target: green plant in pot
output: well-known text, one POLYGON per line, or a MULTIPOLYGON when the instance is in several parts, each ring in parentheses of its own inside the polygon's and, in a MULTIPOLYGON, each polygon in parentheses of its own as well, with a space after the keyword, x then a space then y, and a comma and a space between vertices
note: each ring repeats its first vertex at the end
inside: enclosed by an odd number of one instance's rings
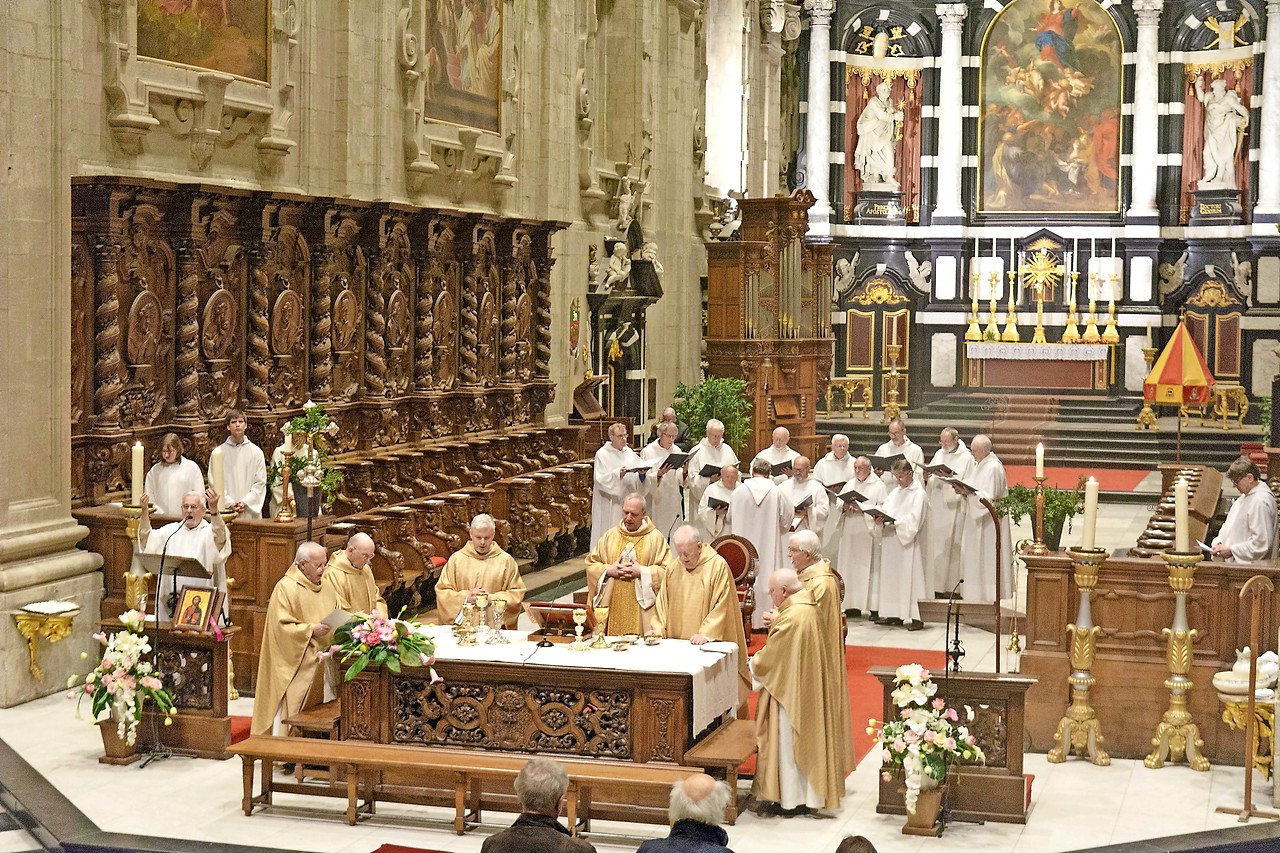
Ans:
POLYGON ((712 419, 718 419, 725 424, 724 441, 738 452, 743 452, 751 432, 751 416, 752 404, 748 398, 745 382, 737 379, 709 376, 701 383, 691 386, 681 383, 675 388, 673 405, 678 419, 688 425, 688 441, 692 445, 704 438, 706 423, 712 419))
MULTIPOLYGON (((336 496, 344 478, 342 472, 326 465, 328 441, 338 433, 338 425, 325 412, 323 407, 309 401, 304 406, 304 414, 294 418, 285 425, 286 442, 290 436, 294 450, 289 457, 291 491, 300 516, 308 517, 319 514, 319 508, 314 512, 307 512, 301 504, 307 500, 307 486, 320 487, 324 506, 330 505, 336 496)), ((272 487, 282 475, 282 463, 273 464, 268 474, 268 487, 272 487)))
MULTIPOLYGON (((1044 501, 1043 537, 1046 545, 1052 550, 1059 550, 1064 527, 1070 531, 1070 519, 1083 511, 1083 492, 1086 477, 1081 476, 1075 488, 1066 489, 1043 485, 1044 501)), ((1015 524, 1027 517, 1034 519, 1036 504, 1036 488, 1020 484, 1009 486, 1007 495, 996 499, 994 503, 998 515, 1009 517, 1011 523, 1015 524)))

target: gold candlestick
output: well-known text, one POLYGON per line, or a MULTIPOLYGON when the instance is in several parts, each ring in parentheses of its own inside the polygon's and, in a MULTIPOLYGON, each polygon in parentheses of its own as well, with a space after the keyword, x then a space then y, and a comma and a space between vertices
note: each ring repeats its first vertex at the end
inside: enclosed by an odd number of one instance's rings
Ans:
POLYGON ((968 328, 965 334, 965 342, 975 342, 982 340, 982 332, 980 327, 979 304, 978 296, 979 274, 975 270, 971 276, 971 314, 968 328))
POLYGON ((295 509, 290 488, 291 470, 290 460, 295 451, 289 450, 282 450, 283 461, 281 466, 282 492, 281 505, 273 520, 279 523, 288 523, 294 521, 296 517, 295 509))
POLYGON ((1036 293, 1037 313, 1036 326, 1033 336, 1032 343, 1041 344, 1047 343, 1043 321, 1044 308, 1043 291, 1038 285, 1035 289, 1036 293))
POLYGON ((126 503, 122 505, 122 513, 125 519, 126 532, 129 539, 135 543, 138 541, 138 530, 141 513, 141 506, 126 503))
POLYGON ((1078 282, 1079 272, 1074 270, 1071 274, 1069 309, 1066 328, 1061 339, 1063 343, 1076 343, 1080 342, 1081 337, 1077 327, 1076 311, 1077 307, 1076 296, 1078 292, 1078 282))
MULTIPOLYGON (((1096 303, 1092 296, 1089 300, 1089 312, 1086 324, 1086 328, 1081 338, 1082 343, 1093 344, 1100 342, 1100 337, 1097 326, 1096 319, 1096 303)), ((1096 279, 1096 274, 1090 273, 1091 282, 1096 279)))
POLYGON ((1152 739, 1153 750, 1144 760, 1144 765, 1152 770, 1163 767, 1166 761, 1179 762, 1185 757, 1192 770, 1209 771, 1211 762, 1200 752, 1203 741, 1187 707, 1187 695, 1194 686, 1189 678, 1193 657, 1193 643, 1199 632, 1189 628, 1186 613, 1187 594, 1193 585, 1195 570, 1202 557, 1199 551, 1179 552, 1170 550, 1160 553, 1168 566, 1168 582, 1175 595, 1175 612, 1171 628, 1162 630, 1168 639, 1167 660, 1170 674, 1165 683, 1170 692, 1169 705, 1152 739))
MULTIPOLYGON (((1108 319, 1104 330, 1101 335, 1102 342, 1109 344, 1115 344, 1119 342, 1120 338, 1116 323, 1116 311, 1114 299, 1109 299, 1108 304, 1108 319)), ((1116 278, 1112 277, 1113 287, 1116 278)))
POLYGON ((1096 765, 1106 766, 1111 763, 1110 757, 1102 747, 1103 739, 1100 723, 1090 703, 1090 689, 1096 683, 1091 671, 1095 656, 1097 636, 1101 629, 1092 622, 1090 600, 1098 580, 1100 568, 1108 555, 1105 549, 1073 549, 1068 550, 1074 566, 1074 579, 1080 594, 1077 617, 1074 623, 1067 626, 1067 633, 1071 636, 1070 657, 1072 671, 1068 678, 1071 691, 1071 702, 1054 735, 1055 746, 1048 751, 1047 760, 1051 763, 1065 763, 1069 751, 1082 758, 1087 757, 1096 765))
POLYGON ((1043 524, 1045 500, 1043 486, 1046 477, 1042 475, 1032 477, 1036 482, 1035 490, 1034 543, 1028 547, 1026 553, 1037 556, 1044 556, 1052 553, 1043 540, 1043 524))
POLYGON ((988 324, 983 335, 985 341, 1000 341, 1000 334, 997 319, 997 296, 998 274, 993 270, 989 275, 989 303, 988 324))
MULTIPOLYGON (((1151 429, 1159 432, 1159 426, 1149 401, 1145 400, 1145 393, 1143 407, 1137 419, 1135 429, 1151 429)), ((1142 351, 1146 365, 1149 378, 1157 351, 1156 347, 1144 347, 1142 351)))
POLYGON ((1009 281, 1009 287, 1008 308, 1005 329, 1000 339, 1005 342, 1020 342, 1020 336, 1017 326, 1016 303, 1016 289, 1015 285, 1017 272, 1010 270, 1007 274, 1009 281))
POLYGON ((900 416, 901 410, 899 403, 899 387, 900 375, 898 369, 898 362, 901 352, 902 344, 888 344, 887 349, 891 364, 890 372, 886 377, 888 385, 886 392, 886 400, 883 407, 882 422, 886 423, 900 416))

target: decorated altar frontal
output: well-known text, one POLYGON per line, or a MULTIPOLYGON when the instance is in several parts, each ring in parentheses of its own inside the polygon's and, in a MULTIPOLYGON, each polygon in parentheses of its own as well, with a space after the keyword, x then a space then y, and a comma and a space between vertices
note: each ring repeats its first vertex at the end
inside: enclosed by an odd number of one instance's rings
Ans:
POLYGON ((1038 388, 1086 391, 1106 391, 1108 386, 1108 364, 1111 348, 1108 344, 992 342, 966 343, 967 384, 972 387, 1005 388, 1038 388))
POLYGON ((450 632, 438 631, 435 669, 444 680, 433 684, 426 669, 367 670, 342 686, 342 738, 409 745, 446 746, 558 754, 636 762, 682 762, 685 752, 701 734, 734 715, 738 704, 737 646, 730 643, 710 643, 700 647, 684 641, 664 640, 650 647, 638 642, 616 652, 612 647, 573 652, 566 644, 540 648, 519 631, 502 632, 508 643, 460 646, 450 632))

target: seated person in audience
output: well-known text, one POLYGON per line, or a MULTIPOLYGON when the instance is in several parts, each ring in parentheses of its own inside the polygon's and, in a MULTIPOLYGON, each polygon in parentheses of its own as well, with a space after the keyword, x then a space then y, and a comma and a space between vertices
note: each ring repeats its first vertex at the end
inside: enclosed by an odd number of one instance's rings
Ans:
POLYGON ((725 782, 716 780, 705 774, 696 774, 672 785, 669 803, 669 821, 671 828, 668 838, 647 840, 638 848, 637 853, 734 853, 727 845, 728 835, 721 825, 732 793, 725 782))
MULTIPOLYGON (((220 514, 207 515, 207 505, 217 506, 218 494, 211 488, 202 492, 192 491, 183 497, 180 509, 181 519, 165 525, 157 531, 152 530, 149 512, 149 494, 144 492, 140 497, 141 509, 138 530, 138 546, 141 553, 164 555, 169 559, 190 558, 198 561, 213 580, 215 587, 225 593, 227 588, 225 564, 231 553, 229 530, 220 514)), ((160 600, 152 609, 161 620, 170 618, 169 599, 176 589, 176 578, 166 570, 159 593, 160 600)), ((229 609, 224 595, 223 614, 229 614, 229 609)))
POLYGON ((376 612, 384 616, 388 615, 387 605, 374 578, 370 564, 375 552, 375 542, 366 532, 356 532, 349 537, 345 549, 336 551, 330 556, 327 570, 323 578, 324 585, 333 589, 336 606, 353 613, 371 614, 376 612))
POLYGON ((511 827, 488 838, 482 844, 481 853, 594 853, 595 847, 585 840, 572 837, 569 831, 559 820, 565 806, 569 780, 565 769, 556 761, 546 758, 533 758, 524 766, 514 780, 514 786, 522 811, 511 827))
POLYGON ((671 556, 667 541, 648 516, 646 500, 641 494, 631 493, 622 502, 622 521, 608 529, 586 558, 586 573, 588 588, 588 600, 595 606, 609 608, 606 633, 616 635, 645 633, 653 612, 665 565, 671 556))
POLYGON ((158 514, 164 516, 181 516, 183 498, 190 492, 204 493, 206 487, 204 477, 197 463, 183 456, 183 445, 181 439, 173 432, 163 435, 160 447, 161 461, 152 466, 145 476, 144 489, 154 504, 158 514))
POLYGON ((470 540, 462 549, 451 556, 442 570, 436 589, 438 618, 442 624, 456 621, 465 603, 475 603, 476 595, 487 594, 491 602, 495 597, 507 601, 503 617, 504 627, 514 628, 526 590, 515 559, 495 543, 496 523, 490 515, 481 512, 473 518, 469 527, 470 540))
POLYGON ((1277 552, 1277 503, 1269 487, 1261 478, 1261 471, 1251 460, 1242 456, 1229 466, 1226 474, 1241 495, 1232 504, 1223 525, 1211 544, 1212 555, 1217 559, 1241 563, 1248 563, 1275 557, 1277 552))
POLYGON ((677 414, 673 408, 667 407, 663 412, 660 420, 651 427, 651 440, 658 438, 658 429, 662 423, 671 423, 676 425, 677 431, 674 442, 682 447, 688 447, 688 424, 678 420, 677 414))

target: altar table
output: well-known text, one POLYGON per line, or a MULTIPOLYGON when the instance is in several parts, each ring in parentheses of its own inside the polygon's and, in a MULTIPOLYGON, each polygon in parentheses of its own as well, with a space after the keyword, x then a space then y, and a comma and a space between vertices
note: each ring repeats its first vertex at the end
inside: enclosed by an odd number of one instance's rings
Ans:
POLYGON ((1111 347, 1105 344, 1086 344, 990 342, 973 342, 965 345, 967 384, 971 387, 1006 388, 1036 388, 1105 391, 1108 387, 1108 361, 1111 347))

